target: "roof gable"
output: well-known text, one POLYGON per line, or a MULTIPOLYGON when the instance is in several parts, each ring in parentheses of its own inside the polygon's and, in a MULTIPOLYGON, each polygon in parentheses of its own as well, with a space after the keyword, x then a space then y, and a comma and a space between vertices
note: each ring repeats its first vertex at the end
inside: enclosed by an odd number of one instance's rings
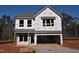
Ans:
POLYGON ((48 8, 52 10, 53 11, 62 18, 63 16, 57 12, 51 7, 47 5, 46 7, 45 7, 40 11, 33 16, 35 17, 45 10, 46 9, 48 8))

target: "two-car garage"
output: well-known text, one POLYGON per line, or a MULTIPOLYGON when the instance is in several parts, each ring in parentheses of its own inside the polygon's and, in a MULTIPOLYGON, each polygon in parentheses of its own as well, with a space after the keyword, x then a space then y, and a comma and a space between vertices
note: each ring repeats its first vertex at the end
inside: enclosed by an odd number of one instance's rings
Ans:
POLYGON ((43 34, 39 34, 41 35, 37 35, 37 44, 54 44, 52 43, 57 44, 63 45, 62 44, 62 35, 60 34, 54 34, 56 35, 52 34, 47 34, 49 35, 45 34, 47 35, 43 34))

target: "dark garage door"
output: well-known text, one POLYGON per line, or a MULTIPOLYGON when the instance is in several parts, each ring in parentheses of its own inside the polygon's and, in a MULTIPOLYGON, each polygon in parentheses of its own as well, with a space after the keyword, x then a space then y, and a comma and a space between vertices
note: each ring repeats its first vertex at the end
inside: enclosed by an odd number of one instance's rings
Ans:
POLYGON ((60 44, 60 36, 58 35, 45 35, 47 36, 43 35, 38 35, 37 38, 37 43, 39 44, 43 43, 41 44, 52 43, 56 43, 60 44))

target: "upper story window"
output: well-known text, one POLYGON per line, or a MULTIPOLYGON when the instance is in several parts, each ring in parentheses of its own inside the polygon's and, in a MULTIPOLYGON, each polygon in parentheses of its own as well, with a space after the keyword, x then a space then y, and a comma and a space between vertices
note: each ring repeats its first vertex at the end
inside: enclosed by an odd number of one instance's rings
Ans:
POLYGON ((32 26, 32 20, 27 20, 27 26, 30 27, 32 26))
POLYGON ((43 26, 54 26, 54 21, 55 17, 41 17, 41 18, 43 21, 43 26))
POLYGON ((19 26, 22 27, 24 26, 24 20, 20 20, 19 22, 19 26))
POLYGON ((54 26, 54 20, 52 19, 43 19, 43 26, 54 26))

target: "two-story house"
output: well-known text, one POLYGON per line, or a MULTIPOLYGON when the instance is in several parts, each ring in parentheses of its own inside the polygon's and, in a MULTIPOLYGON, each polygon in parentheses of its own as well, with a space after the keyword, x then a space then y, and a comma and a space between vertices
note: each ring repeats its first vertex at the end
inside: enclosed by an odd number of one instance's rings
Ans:
POLYGON ((62 33, 62 16, 51 7, 50 6, 46 6, 46 7, 39 11, 38 13, 34 14, 24 14, 17 16, 16 15, 15 26, 15 36, 16 44, 19 45, 34 45, 41 44, 46 43, 44 44, 49 43, 53 43, 51 44, 56 43, 62 45, 63 44, 62 33))

